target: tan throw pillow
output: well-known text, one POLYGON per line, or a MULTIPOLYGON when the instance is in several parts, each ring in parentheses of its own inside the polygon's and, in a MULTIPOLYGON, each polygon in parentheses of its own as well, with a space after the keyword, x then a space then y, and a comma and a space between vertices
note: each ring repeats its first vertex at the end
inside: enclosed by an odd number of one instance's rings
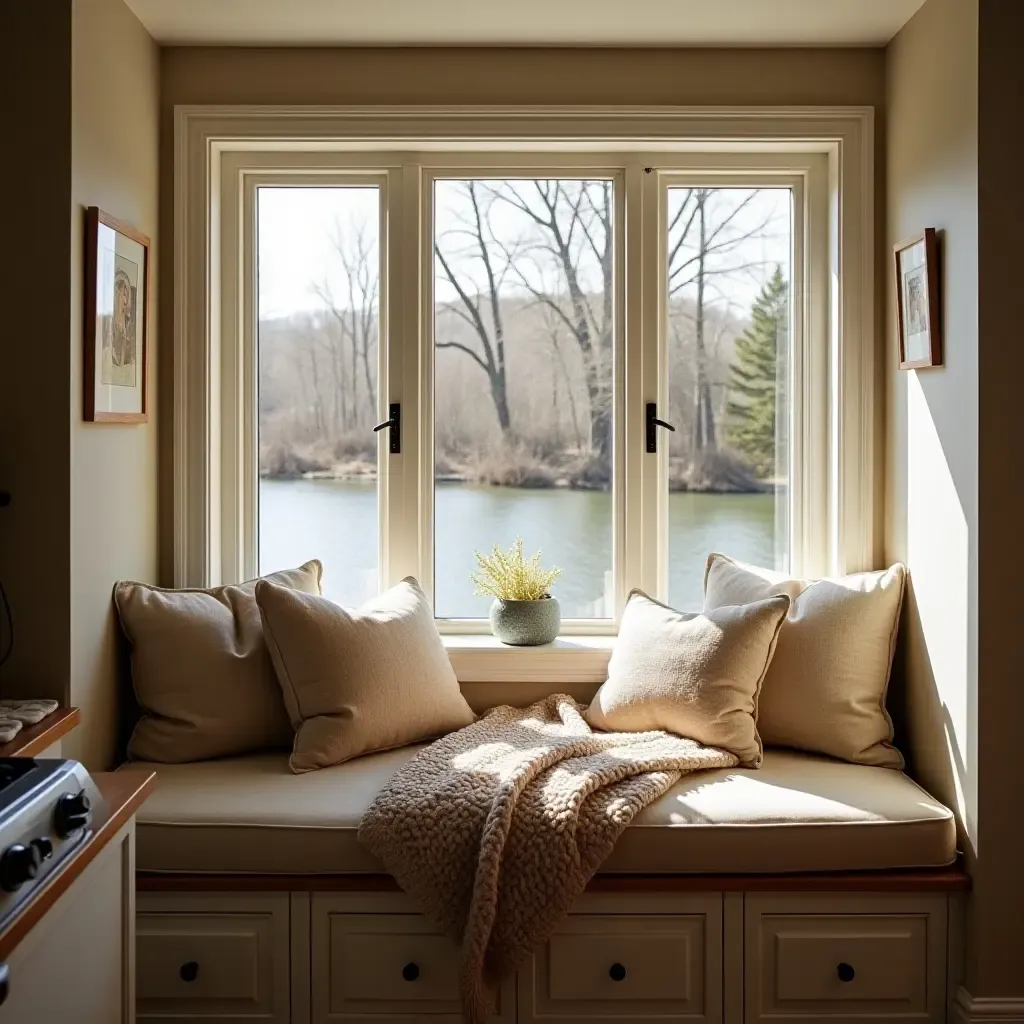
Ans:
POLYGON ((788 597, 778 596, 740 606, 722 608, 706 613, 681 613, 635 590, 626 604, 606 679, 586 713, 587 721, 596 728, 612 731, 666 730, 733 753, 745 767, 758 767, 763 751, 756 726, 758 694, 790 604, 788 597))
POLYGON ((415 579, 410 577, 357 609, 345 608, 329 600, 261 581, 255 589, 267 641, 295 733, 290 766, 296 774, 333 765, 372 751, 384 750, 437 736, 472 723, 475 716, 463 697, 435 624, 429 602, 415 579))
MULTIPOLYGON (((293 735, 266 645, 255 596, 256 580, 241 584, 207 589, 171 590, 133 582, 117 583, 113 594, 123 631, 131 644, 133 685, 143 714, 136 725, 128 747, 129 758, 177 764, 289 745, 293 735)), ((320 561, 311 561, 296 569, 275 573, 267 577, 280 586, 319 595, 322 570, 320 561)))
POLYGON ((905 586, 905 568, 898 564, 884 571, 858 573, 837 579, 801 579, 739 563, 719 554, 710 555, 705 573, 705 610, 761 599, 776 594, 788 594, 793 601, 761 692, 757 725, 764 743, 822 753, 857 764, 903 768, 902 755, 892 746, 893 726, 884 706, 905 586))

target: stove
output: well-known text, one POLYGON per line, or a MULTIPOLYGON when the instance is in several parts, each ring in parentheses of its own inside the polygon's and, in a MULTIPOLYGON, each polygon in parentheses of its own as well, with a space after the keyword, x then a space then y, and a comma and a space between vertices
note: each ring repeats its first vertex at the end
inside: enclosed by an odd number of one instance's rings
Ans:
POLYGON ((90 834, 93 815, 102 810, 102 797, 87 771, 78 761, 58 759, 0 758, 0 928, 4 927, 26 900, 41 886, 64 859, 90 834))

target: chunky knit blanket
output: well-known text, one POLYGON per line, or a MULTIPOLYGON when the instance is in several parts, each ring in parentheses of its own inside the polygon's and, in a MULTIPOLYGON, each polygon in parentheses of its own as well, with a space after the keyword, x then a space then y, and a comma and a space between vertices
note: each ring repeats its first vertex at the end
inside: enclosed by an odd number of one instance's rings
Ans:
POLYGON ((735 756, 665 732, 597 733, 584 720, 581 707, 569 696, 554 695, 528 708, 498 707, 471 725, 432 743, 399 770, 378 795, 360 823, 359 837, 428 916, 445 929, 462 947, 461 988, 464 1017, 471 1024, 481 1024, 492 1009, 498 983, 544 941, 587 884, 634 816, 673 785, 683 772, 736 765, 735 756))

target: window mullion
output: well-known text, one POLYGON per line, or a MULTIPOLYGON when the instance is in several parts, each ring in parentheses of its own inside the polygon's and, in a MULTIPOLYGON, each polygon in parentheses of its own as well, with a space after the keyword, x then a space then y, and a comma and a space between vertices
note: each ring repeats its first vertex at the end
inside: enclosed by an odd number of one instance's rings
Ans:
POLYGON ((421 218, 420 168, 416 165, 404 165, 388 174, 386 202, 382 204, 382 236, 387 238, 386 252, 381 253, 382 308, 387 309, 381 371, 387 386, 379 390, 379 420, 386 420, 390 403, 401 404, 401 453, 389 454, 387 430, 378 434, 378 455, 380 470, 381 543, 380 560, 383 587, 391 586, 406 576, 415 575, 427 589, 429 570, 423 555, 423 473, 424 395, 420 388, 422 349, 420 222, 421 218))
POLYGON ((625 304, 624 387, 625 394, 622 435, 623 453, 620 487, 623 497, 624 520, 621 585, 617 613, 621 613, 627 595, 634 588, 652 588, 651 566, 656 566, 656 557, 650 550, 653 523, 651 502, 657 482, 651 480, 651 467, 644 455, 644 401, 650 391, 648 349, 657 337, 650 318, 649 278, 650 246, 650 215, 647 207, 650 177, 639 162, 628 164, 625 173, 624 203, 625 209, 623 268, 625 304))

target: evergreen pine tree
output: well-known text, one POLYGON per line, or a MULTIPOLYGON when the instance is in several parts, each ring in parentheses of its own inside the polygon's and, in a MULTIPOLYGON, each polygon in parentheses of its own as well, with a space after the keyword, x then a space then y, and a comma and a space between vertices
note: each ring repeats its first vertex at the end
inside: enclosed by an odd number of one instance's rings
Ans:
POLYGON ((781 365, 788 328, 788 286, 778 265, 752 306, 750 325, 736 341, 734 360, 729 371, 726 434, 730 445, 750 462, 756 473, 762 477, 772 476, 775 468, 777 396, 784 379, 781 365))

